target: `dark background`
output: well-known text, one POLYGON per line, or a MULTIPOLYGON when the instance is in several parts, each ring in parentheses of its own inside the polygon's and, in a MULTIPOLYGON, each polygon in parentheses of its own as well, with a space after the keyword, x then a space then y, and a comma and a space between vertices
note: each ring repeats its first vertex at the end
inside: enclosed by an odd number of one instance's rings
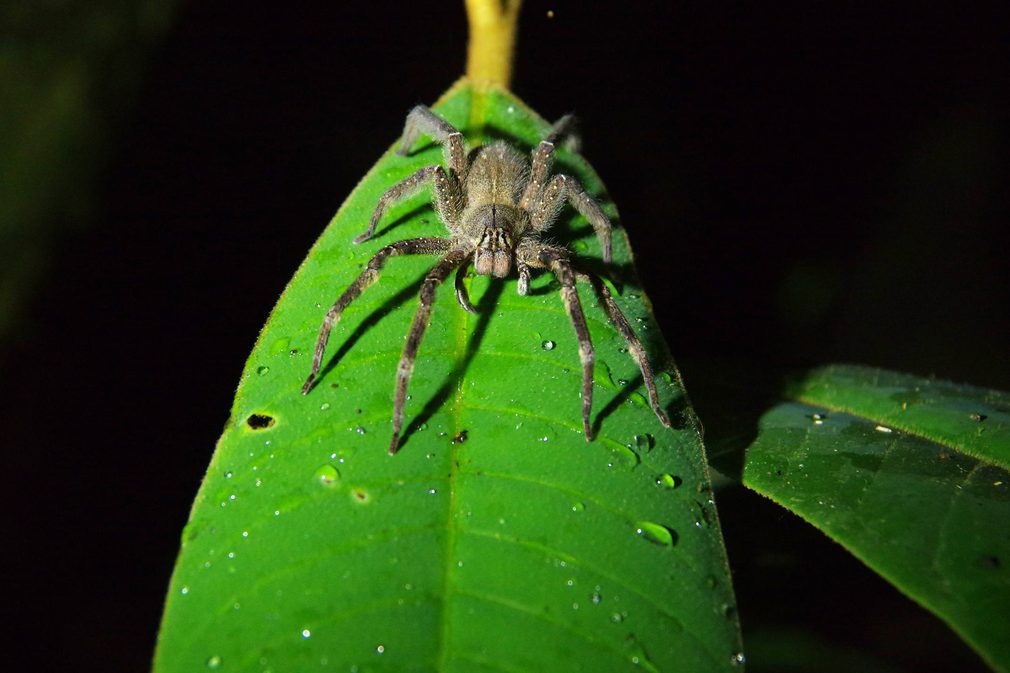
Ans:
MULTIPOLYGON (((399 133, 410 106, 434 101, 464 69, 466 26, 461 2, 408 3, 384 0, 308 4, 204 1, 182 4, 171 27, 146 60, 133 102, 107 117, 109 146, 85 226, 66 227, 48 246, 44 269, 0 355, 4 452, 14 476, 7 513, 14 536, 12 577, 29 598, 19 608, 28 637, 39 638, 33 670, 79 670, 83 660, 109 671, 147 669, 182 525, 227 414, 245 356, 286 281, 351 188, 399 133)), ((585 153, 608 185, 636 250, 640 274, 689 389, 706 385, 699 372, 753 369, 768 372, 832 361, 853 361, 1010 390, 1010 286, 1005 244, 1008 210, 1007 12, 978 6, 855 8, 848 3, 741 3, 526 2, 520 30, 513 90, 549 119, 574 110, 582 120, 585 153)), ((743 623, 756 651, 767 628, 806 629, 829 648, 858 649, 900 671, 976 670, 979 660, 946 628, 817 532, 753 494, 734 488, 718 495, 743 623)), ((120 63, 104 63, 105 95, 114 98, 120 63)))

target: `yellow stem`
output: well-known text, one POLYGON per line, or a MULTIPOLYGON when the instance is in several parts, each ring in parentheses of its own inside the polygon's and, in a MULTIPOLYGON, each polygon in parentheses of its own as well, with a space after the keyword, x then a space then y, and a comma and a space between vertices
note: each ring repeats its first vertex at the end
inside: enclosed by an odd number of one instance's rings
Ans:
POLYGON ((468 78, 477 82, 492 83, 507 88, 510 82, 515 39, 521 0, 465 0, 470 32, 466 72, 468 78))

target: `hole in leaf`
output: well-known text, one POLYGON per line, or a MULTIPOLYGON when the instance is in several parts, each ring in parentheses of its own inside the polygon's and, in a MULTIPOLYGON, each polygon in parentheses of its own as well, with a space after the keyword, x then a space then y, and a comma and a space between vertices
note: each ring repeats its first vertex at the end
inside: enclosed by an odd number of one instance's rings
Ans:
POLYGON ((270 416, 262 414, 251 414, 246 421, 248 427, 254 430, 260 430, 269 428, 274 425, 275 419, 270 416))

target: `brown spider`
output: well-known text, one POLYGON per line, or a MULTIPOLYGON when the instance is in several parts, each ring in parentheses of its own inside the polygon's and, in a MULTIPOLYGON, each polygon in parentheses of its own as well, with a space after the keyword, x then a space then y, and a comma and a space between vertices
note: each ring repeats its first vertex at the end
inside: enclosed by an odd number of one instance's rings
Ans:
POLYGON ((572 115, 561 118, 532 153, 529 165, 519 151, 504 141, 497 141, 468 153, 461 132, 426 107, 418 105, 408 114, 399 155, 406 155, 423 132, 442 145, 448 170, 439 165, 426 166, 387 190, 379 200, 366 231, 353 240, 358 244, 372 237, 385 208, 419 191, 430 181, 433 185, 434 208, 452 236, 448 238, 426 237, 398 241, 380 249, 330 309, 323 320, 313 356, 312 369, 301 391, 308 394, 319 371, 329 335, 345 308, 378 278, 388 256, 411 254, 438 254, 442 257, 426 276, 419 296, 420 301, 397 370, 392 439, 388 453, 393 454, 398 450, 407 387, 423 335, 429 323, 436 289, 456 268, 455 296, 465 310, 475 312, 462 284, 463 271, 471 260, 477 274, 506 277, 516 265, 519 295, 528 295, 531 269, 550 269, 561 284, 560 292, 578 340, 582 372, 582 416, 585 439, 590 442, 594 351, 576 288, 576 278, 593 283, 613 324, 625 340, 642 373, 652 409, 665 428, 671 425, 660 407, 652 372, 643 348, 607 288, 597 276, 574 268, 569 249, 544 242, 540 236, 551 227, 566 200, 591 223, 602 245, 604 262, 611 260, 611 222, 596 203, 573 177, 559 174, 548 180, 556 142, 571 133, 572 115))

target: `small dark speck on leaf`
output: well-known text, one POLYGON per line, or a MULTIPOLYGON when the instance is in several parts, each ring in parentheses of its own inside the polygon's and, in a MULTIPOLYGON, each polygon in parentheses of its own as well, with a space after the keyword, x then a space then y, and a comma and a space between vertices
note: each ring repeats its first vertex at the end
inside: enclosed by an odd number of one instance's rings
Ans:
POLYGON ((468 440, 468 430, 463 429, 456 436, 455 435, 451 441, 452 444, 461 444, 468 440))
POLYGON ((331 383, 330 386, 331 388, 335 388, 334 389, 339 387, 339 384, 335 383, 331 383))
POLYGON ((269 428, 275 423, 275 419, 273 417, 261 414, 252 414, 247 418, 246 422, 249 427, 254 430, 259 430, 269 428))
POLYGON ((1000 568, 1001 564, 999 557, 992 555, 985 555, 980 557, 978 561, 980 566, 990 569, 996 569, 1000 568))

